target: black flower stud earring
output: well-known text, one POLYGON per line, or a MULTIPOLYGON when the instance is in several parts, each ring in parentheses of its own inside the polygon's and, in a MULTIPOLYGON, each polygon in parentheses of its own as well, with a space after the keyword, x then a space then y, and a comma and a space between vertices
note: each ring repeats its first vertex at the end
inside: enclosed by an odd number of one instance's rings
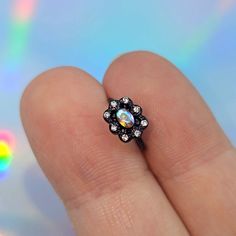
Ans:
POLYGON ((118 100, 112 99, 108 99, 109 104, 108 109, 104 112, 103 116, 105 121, 109 123, 109 127, 112 134, 118 135, 121 141, 126 143, 134 139, 135 139, 137 143, 143 150, 144 144, 141 138, 143 132, 148 126, 148 121, 145 116, 142 115, 142 109, 139 105, 135 105, 132 100, 128 97, 124 97, 118 100))

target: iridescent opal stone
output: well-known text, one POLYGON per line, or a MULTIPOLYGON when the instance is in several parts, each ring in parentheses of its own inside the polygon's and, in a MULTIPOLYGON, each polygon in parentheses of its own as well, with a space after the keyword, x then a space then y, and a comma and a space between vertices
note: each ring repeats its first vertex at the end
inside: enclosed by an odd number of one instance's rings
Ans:
POLYGON ((134 118, 132 114, 127 110, 123 108, 124 109, 119 109, 116 114, 117 119, 121 126, 126 127, 124 128, 129 128, 133 127, 134 123, 134 118))

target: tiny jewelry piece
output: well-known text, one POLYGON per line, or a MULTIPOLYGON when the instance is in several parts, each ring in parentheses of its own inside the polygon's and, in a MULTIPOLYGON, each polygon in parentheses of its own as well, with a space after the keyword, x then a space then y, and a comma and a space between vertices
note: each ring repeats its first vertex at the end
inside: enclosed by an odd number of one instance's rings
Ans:
POLYGON ((104 112, 103 116, 105 121, 109 123, 109 127, 112 134, 118 135, 121 141, 126 143, 134 139, 135 139, 140 148, 144 150, 144 144, 141 138, 144 129, 148 127, 148 121, 142 114, 142 109, 140 106, 133 104, 132 100, 128 97, 124 97, 118 100, 112 99, 108 99, 109 104, 108 109, 104 112))

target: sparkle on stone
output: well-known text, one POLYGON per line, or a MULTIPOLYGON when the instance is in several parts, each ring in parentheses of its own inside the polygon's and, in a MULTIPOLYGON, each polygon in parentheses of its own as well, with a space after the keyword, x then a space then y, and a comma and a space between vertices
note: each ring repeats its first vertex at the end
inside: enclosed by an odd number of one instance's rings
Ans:
POLYGON ((111 101, 111 103, 110 103, 113 108, 117 106, 117 102, 115 101, 111 101))
POLYGON ((146 120, 142 120, 141 123, 142 126, 145 127, 148 125, 148 121, 146 120))
POLYGON ((117 131, 117 126, 115 125, 111 125, 111 130, 113 131, 117 131))
POLYGON ((129 136, 127 134, 123 134, 121 138, 122 138, 122 140, 126 142, 127 140, 128 142, 129 136))
POLYGON ((106 111, 104 114, 105 119, 106 118, 109 118, 110 117, 110 113, 106 111))
POLYGON ((129 128, 133 127, 135 120, 134 122, 134 118, 132 114, 127 110, 123 108, 124 109, 119 109, 116 114, 117 119, 120 124, 121 125, 125 128, 129 128))
POLYGON ((127 97, 123 97, 122 99, 125 104, 127 104, 129 102, 129 98, 127 97))
POLYGON ((140 137, 141 133, 141 131, 137 130, 136 129, 134 133, 135 137, 140 137))
POLYGON ((133 109, 134 112, 136 113, 140 112, 140 107, 138 106, 134 106, 133 109))

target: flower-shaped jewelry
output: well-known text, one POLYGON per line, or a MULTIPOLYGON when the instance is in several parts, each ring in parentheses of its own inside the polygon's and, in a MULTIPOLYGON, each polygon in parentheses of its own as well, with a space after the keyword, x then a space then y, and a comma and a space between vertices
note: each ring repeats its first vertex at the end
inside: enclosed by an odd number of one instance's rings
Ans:
POLYGON ((126 143, 134 139, 141 141, 141 137, 144 130, 148 125, 148 121, 142 114, 142 109, 140 106, 133 104, 132 100, 128 97, 124 97, 118 100, 113 99, 109 99, 109 104, 108 109, 104 112, 103 116, 106 122, 109 123, 109 126, 111 133, 119 136, 120 140, 126 143))

